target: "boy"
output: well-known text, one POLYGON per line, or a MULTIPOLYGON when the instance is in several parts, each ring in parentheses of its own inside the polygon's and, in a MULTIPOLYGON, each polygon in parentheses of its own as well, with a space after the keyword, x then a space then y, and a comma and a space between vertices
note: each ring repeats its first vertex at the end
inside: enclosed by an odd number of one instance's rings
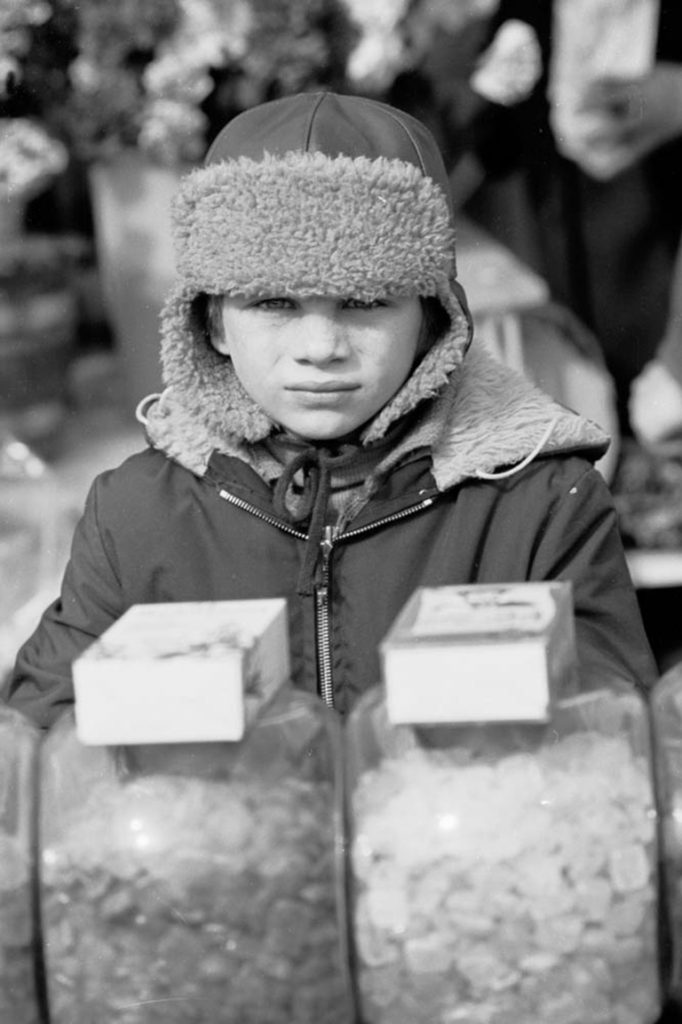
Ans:
POLYGON ((61 594, 19 654, 8 699, 46 728, 73 698, 69 665, 92 641, 133 603, 284 596, 288 601, 294 681, 345 713, 364 690, 379 681, 378 643, 415 587, 476 582, 565 579, 573 584, 582 686, 648 686, 655 673, 623 555, 609 493, 592 464, 607 442, 600 429, 561 407, 471 344, 471 325, 463 292, 455 278, 454 226, 446 173, 433 138, 419 122, 396 109, 362 98, 323 93, 293 96, 254 108, 231 120, 212 144, 203 167, 186 176, 174 205, 174 234, 179 280, 162 313, 164 393, 145 407, 149 447, 94 482, 76 535, 61 594))

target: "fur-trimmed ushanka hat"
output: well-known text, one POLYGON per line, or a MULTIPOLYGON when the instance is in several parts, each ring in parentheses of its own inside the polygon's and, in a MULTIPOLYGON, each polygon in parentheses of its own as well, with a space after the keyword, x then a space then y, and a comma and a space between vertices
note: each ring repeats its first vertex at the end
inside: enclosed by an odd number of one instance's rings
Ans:
POLYGON ((270 419, 245 393, 228 358, 214 350, 206 335, 205 296, 210 294, 333 295, 370 299, 383 295, 436 296, 450 319, 450 328, 425 356, 409 380, 368 428, 364 441, 381 437, 391 422, 440 389, 459 365, 470 339, 470 320, 464 296, 456 280, 454 223, 447 174, 437 144, 426 127, 408 114, 367 98, 329 93, 305 93, 263 104, 238 115, 223 128, 208 151, 204 166, 191 172, 183 181, 173 203, 173 232, 178 281, 162 312, 164 380, 194 416, 204 419, 212 434, 233 433, 253 442, 262 439, 274 428, 270 419))

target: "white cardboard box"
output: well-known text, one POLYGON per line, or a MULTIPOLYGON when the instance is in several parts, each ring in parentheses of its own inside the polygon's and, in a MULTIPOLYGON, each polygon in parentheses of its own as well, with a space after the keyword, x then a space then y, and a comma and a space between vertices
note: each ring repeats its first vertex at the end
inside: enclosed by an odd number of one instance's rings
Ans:
POLYGON ((521 722, 548 721, 553 698, 561 691, 573 691, 576 667, 572 596, 570 583, 553 583, 481 584, 418 589, 399 614, 381 646, 383 673, 389 721, 395 724, 419 724, 514 721, 521 722))
POLYGON ((285 599, 145 604, 132 606, 73 663, 77 735, 83 744, 112 745, 239 740, 258 711, 291 676, 285 599))

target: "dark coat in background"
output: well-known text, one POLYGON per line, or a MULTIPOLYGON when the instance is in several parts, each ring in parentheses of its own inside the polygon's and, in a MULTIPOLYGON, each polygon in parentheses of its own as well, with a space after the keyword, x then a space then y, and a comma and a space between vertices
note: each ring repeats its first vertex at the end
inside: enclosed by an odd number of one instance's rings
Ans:
MULTIPOLYGON (((628 432, 626 405, 630 382, 652 357, 663 336, 668 314, 673 268, 682 226, 682 140, 673 140, 609 181, 596 181, 557 152, 549 122, 549 107, 546 94, 551 47, 552 4, 528 0, 503 0, 489 28, 490 39, 501 23, 514 17, 526 22, 535 30, 543 55, 543 75, 528 99, 510 108, 488 104, 476 115, 472 143, 488 174, 496 180, 513 173, 519 176, 523 204, 520 216, 524 223, 506 232, 507 240, 524 237, 523 256, 531 259, 548 282, 554 299, 572 309, 598 338, 617 387, 622 427, 628 432)), ((662 0, 656 56, 661 61, 682 62, 682 6, 674 0, 662 0)), ((494 232, 501 226, 492 218, 486 225, 494 232)))

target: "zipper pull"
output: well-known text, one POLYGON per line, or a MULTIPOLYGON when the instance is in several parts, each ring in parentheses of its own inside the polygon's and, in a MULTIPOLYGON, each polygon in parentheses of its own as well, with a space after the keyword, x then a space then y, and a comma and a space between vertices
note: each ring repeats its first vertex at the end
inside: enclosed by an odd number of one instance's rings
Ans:
POLYGON ((337 535, 335 526, 330 525, 325 526, 323 537, 320 542, 321 552, 322 550, 323 563, 327 565, 337 535))

